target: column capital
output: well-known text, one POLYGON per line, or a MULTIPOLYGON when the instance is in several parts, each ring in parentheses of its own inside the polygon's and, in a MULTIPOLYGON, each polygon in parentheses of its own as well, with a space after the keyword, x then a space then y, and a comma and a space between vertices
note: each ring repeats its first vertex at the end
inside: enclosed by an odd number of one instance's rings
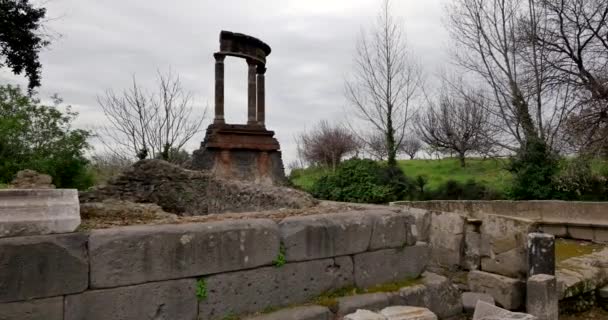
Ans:
POLYGON ((226 56, 225 54, 219 53, 214 53, 213 55, 217 63, 218 62, 223 62, 226 56))
POLYGON ((257 74, 260 75, 264 75, 266 73, 267 69, 265 66, 266 65, 261 64, 257 66, 257 74))

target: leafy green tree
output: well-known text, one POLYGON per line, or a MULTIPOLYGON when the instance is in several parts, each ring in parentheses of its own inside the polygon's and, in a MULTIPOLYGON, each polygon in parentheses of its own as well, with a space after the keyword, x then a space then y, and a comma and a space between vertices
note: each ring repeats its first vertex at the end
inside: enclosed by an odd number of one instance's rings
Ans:
MULTIPOLYGON (((17 87, 8 85, 0 87, 0 183, 9 183, 19 170, 30 169, 51 175, 56 186, 62 188, 76 188, 83 189, 89 187, 93 184, 92 178, 87 169, 88 162, 83 153, 90 147, 87 140, 91 135, 87 130, 73 129, 71 125, 77 114, 69 109, 63 113, 55 107, 42 105, 38 100, 28 97, 17 87)), ((60 99, 56 98, 56 104, 61 103, 60 99)))
POLYGON ((554 196, 554 178, 559 169, 558 157, 553 151, 549 149, 546 143, 539 139, 530 139, 518 152, 512 159, 508 169, 513 173, 514 179, 509 192, 510 198, 521 200, 540 200, 549 199, 554 196))
POLYGON ((0 0, 0 67, 9 67, 16 74, 25 74, 29 81, 28 88, 30 92, 35 88, 40 86, 40 73, 41 65, 39 61, 39 51, 50 43, 41 32, 43 20, 47 11, 43 8, 37 8, 27 0, 0 0))

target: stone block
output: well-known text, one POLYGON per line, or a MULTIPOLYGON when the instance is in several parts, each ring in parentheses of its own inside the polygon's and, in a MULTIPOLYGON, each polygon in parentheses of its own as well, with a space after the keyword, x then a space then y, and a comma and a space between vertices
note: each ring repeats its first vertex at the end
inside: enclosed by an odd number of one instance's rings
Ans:
POLYGON ((307 216, 291 217, 285 219, 279 223, 282 244, 286 247, 286 261, 304 261, 360 253, 365 251, 369 248, 373 225, 373 216, 363 211, 353 211, 344 213, 307 216))
POLYGON ((531 315, 522 313, 511 312, 507 310, 503 309, 487 303, 483 301, 478 301, 473 318, 473 320, 538 320, 537 318, 531 315))
POLYGON ((463 310, 460 291, 451 283, 449 279, 440 275, 428 272, 425 272, 423 276, 422 281, 426 288, 425 307, 429 309, 441 319, 447 319, 462 314, 463 310))
POLYGON ((390 302, 389 299, 389 295, 385 293, 373 293, 371 294, 367 294, 357 295, 339 298, 337 300, 337 316, 340 317, 355 312, 359 309, 373 310, 374 311, 380 310, 388 306, 390 302))
POLYGON ((389 249, 358 254, 353 256, 354 266, 354 275, 356 287, 366 288, 381 284, 402 281, 406 279, 415 279, 425 270, 428 262, 428 257, 429 249, 427 244, 419 244, 418 245, 407 247, 400 249, 389 249))
POLYGON ((357 310, 356 312, 345 316, 342 320, 388 320, 385 316, 366 310, 357 310))
POLYGON ((483 301, 490 304, 495 305, 495 302, 493 297, 489 295, 484 293, 468 292, 464 292, 462 295, 462 302, 465 313, 469 314, 473 314, 478 301, 483 301))
POLYGON ((568 235, 568 231, 566 226, 564 225, 559 225, 555 224, 557 225, 543 225, 541 229, 545 233, 551 234, 552 235, 556 237, 567 237, 568 235))
POLYGON ((427 304, 426 300, 428 300, 427 296, 427 289, 425 285, 421 284, 405 287, 400 289, 398 296, 391 301, 393 305, 419 306, 426 306, 427 304))
POLYGON ((555 238, 552 234, 538 233, 530 233, 528 236, 528 278, 537 274, 542 274, 555 275, 555 238))
POLYGON ((63 297, 56 297, 52 298, 9 303, 4 304, 0 304, 0 320, 63 320, 63 307, 64 301, 63 297))
POLYGON ((464 254, 464 236, 465 232, 466 218, 460 214, 448 212, 432 212, 431 219, 429 242, 431 249, 431 263, 450 268, 457 268, 461 266, 464 254))
POLYGON ((532 232, 536 232, 537 223, 533 221, 524 219, 495 215, 485 215, 482 220, 481 230, 482 240, 482 249, 481 270, 506 276, 516 278, 524 278, 527 274, 527 235, 532 232))
POLYGON ((415 237, 416 235, 418 241, 430 242, 429 241, 432 216, 431 212, 427 210, 420 209, 408 207, 403 209, 402 211, 414 217, 416 226, 416 232, 415 237))
POLYGON ((524 305, 525 289, 525 284, 519 280, 491 273, 479 271, 471 271, 468 275, 468 281, 471 291, 488 294, 493 297, 496 303, 504 308, 511 310, 515 310, 518 309, 524 305))
POLYGON ((465 244, 464 248, 465 252, 462 266, 466 270, 479 270, 481 265, 481 234, 477 232, 468 232, 468 230, 465 234, 465 244))
POLYGON ((42 235, 74 232, 81 222, 79 207, 78 191, 74 189, 7 189, 5 190, 0 190, 0 238, 5 237, 25 236, 34 235, 42 235))
POLYGON ((205 278, 207 297, 199 303, 199 320, 211 320, 222 319, 227 316, 251 313, 270 308, 306 303, 323 293, 352 285, 352 263, 349 257, 342 258, 318 260, 304 262, 290 263, 280 267, 267 267, 243 271, 213 275, 205 278))
POLYGON ((608 229, 604 228, 597 228, 595 229, 594 230, 594 242, 603 243, 608 243, 608 229))
POLYGON ((112 287, 156 281, 176 279, 251 268, 271 264, 279 252, 279 235, 277 226, 272 220, 252 219, 190 224, 149 226, 137 226, 91 231, 89 246, 91 261, 91 287, 96 288, 112 287))
POLYGON ((373 218, 373 227, 369 250, 375 250, 391 248, 398 248, 407 245, 413 245, 416 243, 415 230, 415 218, 411 215, 406 214, 402 212, 395 212, 388 210, 377 209, 379 210, 370 210, 366 211, 367 214, 371 214, 373 218))
POLYGON ((568 226, 568 234, 570 238, 574 239, 592 241, 594 240, 594 230, 590 227, 586 227, 568 226))
POLYGON ((557 320, 559 315, 559 310, 556 283, 556 276, 541 274, 530 276, 527 282, 526 311, 530 314, 535 316, 540 320, 557 320))
POLYGON ((89 266, 86 249, 87 238, 85 234, 76 233, 72 234, 6 238, 0 239, 0 303, 56 296, 81 292, 88 287, 89 266))
POLYGON ((197 303, 196 288, 197 284, 195 279, 183 279, 173 281, 157 282, 117 288, 88 291, 81 294, 66 296, 65 301, 65 320, 109 320, 171 319, 192 320, 197 318, 197 303))
POLYGON ((379 313, 384 316, 385 316, 387 320, 437 320, 437 316, 432 312, 425 308, 416 307, 408 306, 392 306, 384 309, 379 313))
POLYGON ((334 316, 332 312, 326 307, 320 306, 303 306, 299 307, 290 308, 271 313, 253 317, 248 317, 244 320, 333 320, 334 316))

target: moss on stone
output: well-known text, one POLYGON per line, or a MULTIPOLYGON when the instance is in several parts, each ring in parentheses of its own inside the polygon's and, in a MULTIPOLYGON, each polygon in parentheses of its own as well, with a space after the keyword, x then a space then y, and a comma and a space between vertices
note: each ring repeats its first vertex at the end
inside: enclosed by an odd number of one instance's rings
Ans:
POLYGON ((606 247, 605 245, 597 244, 592 243, 573 240, 557 239, 555 244, 556 264, 570 258, 591 254, 600 251, 606 247))

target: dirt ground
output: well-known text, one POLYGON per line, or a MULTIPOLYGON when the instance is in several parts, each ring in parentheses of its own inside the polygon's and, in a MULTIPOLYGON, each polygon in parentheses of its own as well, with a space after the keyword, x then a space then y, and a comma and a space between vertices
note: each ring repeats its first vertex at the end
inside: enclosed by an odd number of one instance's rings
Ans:
POLYGON ((560 315, 559 319, 562 320, 608 320, 608 312, 600 308, 597 308, 590 311, 584 313, 573 315, 560 315))

